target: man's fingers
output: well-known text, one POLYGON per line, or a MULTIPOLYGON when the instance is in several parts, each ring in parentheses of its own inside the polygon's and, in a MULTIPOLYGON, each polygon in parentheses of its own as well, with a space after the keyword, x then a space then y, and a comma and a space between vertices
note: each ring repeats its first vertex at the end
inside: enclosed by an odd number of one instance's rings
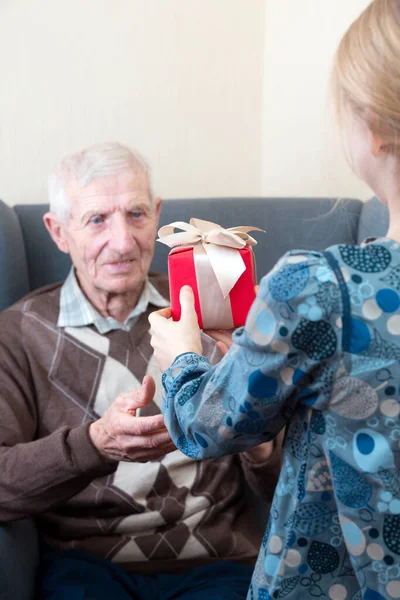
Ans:
POLYGON ((194 296, 191 286, 186 285, 181 288, 180 293, 181 317, 181 321, 183 320, 193 326, 194 325, 198 327, 198 322, 197 315, 195 311, 194 302, 194 296))
POLYGON ((229 350, 232 344, 232 332, 235 330, 221 330, 209 329, 204 331, 207 335, 216 341, 216 346, 222 355, 225 356, 229 350))
POLYGON ((154 380, 151 376, 145 376, 143 379, 142 385, 138 388, 129 392, 122 393, 117 397, 119 409, 128 412, 133 412, 137 409, 145 406, 153 400, 155 394, 156 388, 154 380))
POLYGON ((167 430, 157 432, 150 435, 126 435, 126 434, 118 436, 118 443, 121 449, 125 451, 129 451, 129 449, 161 449, 171 443, 171 439, 167 430))
POLYGON ((229 330, 214 330, 210 329, 212 330, 206 330, 205 332, 217 342, 217 346, 221 349, 222 348, 218 345, 218 341, 222 343, 229 349, 233 342, 232 341, 232 334, 234 330, 235 329, 229 330))
POLYGON ((227 344, 221 341, 218 341, 216 344, 217 347, 223 356, 225 356, 229 350, 229 348, 227 344))
POLYGON ((140 394, 141 396, 140 400, 141 402, 141 406, 145 406, 151 402, 155 395, 156 389, 156 385, 153 377, 146 375, 148 376, 144 376, 140 390, 140 394))
POLYGON ((130 460, 134 460, 136 462, 145 463, 150 461, 154 461, 172 452, 177 450, 176 446, 172 443, 160 449, 156 449, 148 450, 141 452, 137 450, 132 453, 133 458, 130 460))
POLYGON ((120 413, 115 425, 116 435, 141 436, 153 434, 161 430, 166 432, 163 415, 161 414, 151 416, 135 417, 128 414, 120 413))
POLYGON ((176 446, 172 442, 160 448, 146 449, 141 449, 137 448, 129 450, 130 449, 114 449, 110 451, 110 457, 117 461, 136 462, 144 463, 156 460, 163 457, 167 454, 176 450, 176 446))

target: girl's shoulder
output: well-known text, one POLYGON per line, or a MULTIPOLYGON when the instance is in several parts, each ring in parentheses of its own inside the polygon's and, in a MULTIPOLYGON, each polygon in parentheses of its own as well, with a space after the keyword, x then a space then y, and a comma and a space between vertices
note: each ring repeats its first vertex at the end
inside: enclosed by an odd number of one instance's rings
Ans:
POLYGON ((371 238, 359 245, 351 244, 340 244, 329 247, 323 253, 329 261, 330 256, 334 258, 341 268, 366 274, 372 274, 381 273, 386 270, 392 265, 396 263, 400 263, 400 244, 388 238, 371 238))
POLYGON ((287 252, 279 259, 268 275, 266 279, 276 279, 277 277, 292 280, 299 277, 305 280, 318 280, 322 282, 335 282, 336 280, 334 273, 334 261, 330 260, 331 256, 324 251, 295 249, 287 252))
POLYGON ((347 288, 352 288, 356 285, 361 285, 367 283, 375 289, 393 287, 400 292, 400 244, 388 238, 377 238, 365 242, 359 245, 341 244, 330 247, 323 253, 338 279, 340 284, 346 284, 347 288))
POLYGON ((397 272, 400 278, 400 243, 388 238, 373 238, 358 245, 354 244, 337 244, 320 251, 294 249, 282 256, 273 269, 272 273, 290 265, 295 269, 295 264, 299 270, 307 267, 316 273, 318 279, 337 280, 339 284, 343 282, 347 283, 353 279, 357 282, 362 278, 381 278, 382 274, 386 275, 392 272, 392 277, 397 272))
POLYGON ((311 295, 328 290, 333 293, 335 288, 341 297, 345 306, 349 305, 355 286, 362 287, 361 291, 365 294, 365 289, 377 291, 383 288, 393 288, 400 293, 400 244, 387 238, 381 238, 360 245, 350 244, 338 244, 321 251, 296 249, 290 251, 283 255, 270 272, 261 282, 261 290, 279 290, 282 297, 282 289, 292 297, 297 290, 302 296, 311 295))

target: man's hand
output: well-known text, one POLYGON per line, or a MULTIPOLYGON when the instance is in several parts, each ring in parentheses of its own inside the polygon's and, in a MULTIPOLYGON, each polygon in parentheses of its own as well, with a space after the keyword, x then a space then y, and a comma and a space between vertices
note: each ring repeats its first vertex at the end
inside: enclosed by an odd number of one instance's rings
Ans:
POLYGON ((202 355, 202 349, 201 336, 196 313, 194 307, 194 298, 192 290, 189 286, 183 286, 180 292, 181 318, 178 322, 173 322, 171 318, 171 309, 168 308, 153 312, 149 316, 152 337, 150 342, 154 350, 154 356, 161 370, 164 371, 169 368, 177 356, 186 352, 192 352, 202 355))
POLYGON ((270 459, 276 446, 274 441, 270 441, 257 446, 252 449, 245 452, 244 453, 245 456, 250 462, 262 464, 270 459))
POLYGON ((89 434, 93 444, 107 460, 135 462, 144 462, 155 460, 176 449, 165 427, 162 414, 145 417, 136 417, 136 410, 151 402, 155 393, 155 383, 152 377, 146 376, 143 380, 142 386, 136 390, 120 394, 107 410, 101 418, 91 424, 89 428, 89 434))
POLYGON ((216 345, 219 350, 223 356, 226 354, 233 343, 232 339, 232 335, 235 329, 227 330, 220 330, 211 329, 207 330, 204 330, 204 332, 216 341, 216 345))

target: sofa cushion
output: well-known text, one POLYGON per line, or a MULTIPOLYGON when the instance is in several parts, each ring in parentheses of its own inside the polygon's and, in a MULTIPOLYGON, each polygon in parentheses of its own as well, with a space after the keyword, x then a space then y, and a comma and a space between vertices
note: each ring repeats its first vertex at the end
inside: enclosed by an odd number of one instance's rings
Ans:
POLYGON ((384 237, 387 233, 389 222, 389 215, 387 207, 384 205, 375 197, 365 202, 362 208, 360 218, 357 239, 357 243, 360 243, 369 237, 384 237))
POLYGON ((18 219, 13 209, 0 200, 0 308, 1 311, 27 293, 30 289, 24 242, 18 219))
POLYGON ((48 205, 44 204, 38 204, 36 205, 17 205, 14 208, 19 220, 25 243, 30 286, 30 290, 64 279, 67 274, 71 264, 69 256, 60 252, 46 230, 43 221, 43 214, 48 211, 48 205))

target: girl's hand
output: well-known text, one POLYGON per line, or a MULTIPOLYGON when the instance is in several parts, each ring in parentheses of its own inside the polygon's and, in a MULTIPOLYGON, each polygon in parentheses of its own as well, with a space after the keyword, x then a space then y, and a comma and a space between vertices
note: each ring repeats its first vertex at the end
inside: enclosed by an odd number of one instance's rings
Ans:
POLYGON ((192 290, 189 286, 183 286, 180 292, 181 316, 181 321, 173 322, 171 316, 171 309, 168 308, 153 312, 149 316, 151 338, 150 342, 154 350, 154 356, 161 370, 164 371, 169 368, 177 356, 186 352, 191 352, 202 355, 202 347, 200 330, 196 313, 194 307, 194 298, 192 290))

